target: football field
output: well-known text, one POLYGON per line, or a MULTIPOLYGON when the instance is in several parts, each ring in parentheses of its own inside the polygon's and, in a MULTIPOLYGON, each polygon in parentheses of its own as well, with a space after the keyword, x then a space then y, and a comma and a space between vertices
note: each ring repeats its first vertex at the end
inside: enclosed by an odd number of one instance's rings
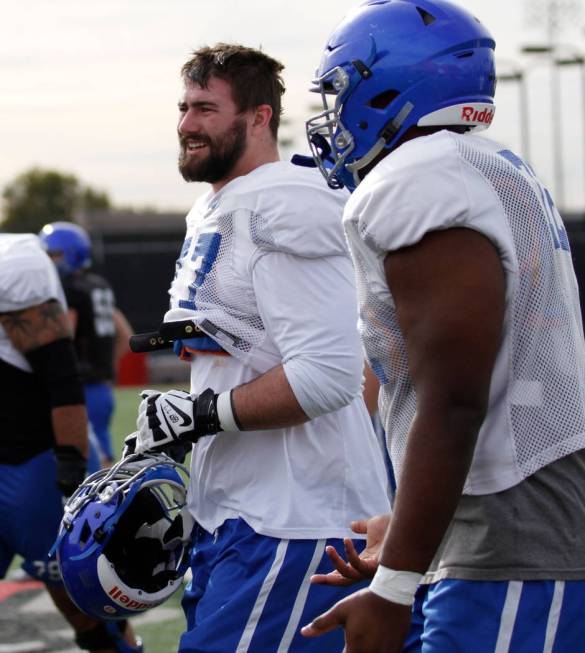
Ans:
MULTIPOLYGON (((73 640, 73 632, 61 616, 56 611, 42 585, 35 582, 15 582, 0 580, 0 653, 74 653, 79 651, 73 640)), ((181 589, 171 599, 161 606, 133 619, 134 628, 144 642, 145 653, 174 653, 177 649, 178 639, 184 628, 184 620, 180 605, 181 589)), ((125 436, 135 429, 136 413, 139 400, 139 388, 118 388, 116 392, 116 408, 112 430, 115 452, 119 456, 125 436)), ((11 570, 19 569, 17 560, 11 570)))

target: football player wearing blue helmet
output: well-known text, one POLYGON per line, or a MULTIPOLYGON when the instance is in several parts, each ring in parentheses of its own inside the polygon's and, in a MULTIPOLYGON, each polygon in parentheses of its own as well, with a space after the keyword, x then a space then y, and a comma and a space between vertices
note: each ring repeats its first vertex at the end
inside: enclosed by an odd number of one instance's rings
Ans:
POLYGON ((445 0, 367 0, 347 15, 329 37, 315 81, 325 109, 306 127, 316 162, 331 186, 348 186, 353 192, 344 209, 344 225, 357 274, 361 333, 370 365, 380 382, 380 412, 398 485, 392 517, 377 516, 354 527, 368 534, 369 546, 360 556, 347 542, 347 562, 330 549, 335 571, 312 581, 338 587, 371 577, 371 584, 342 601, 302 630, 311 638, 344 627, 347 653, 409 653, 577 651, 585 636, 585 485, 585 348, 577 287, 566 230, 551 196, 529 164, 503 146, 473 132, 490 125, 494 115, 494 41, 484 26, 463 8, 445 0))
MULTIPOLYGON (((143 649, 136 641, 129 625, 121 622, 111 627, 80 612, 70 599, 64 587, 56 560, 48 554, 57 533, 63 512, 63 499, 73 494, 85 477, 87 459, 87 415, 84 404, 84 393, 70 327, 66 312, 67 306, 57 271, 42 247, 37 236, 30 234, 0 234, 0 464, 1 491, 0 496, 0 578, 3 578, 15 555, 23 556, 22 568, 27 574, 44 583, 56 606, 75 630, 77 643, 84 649, 101 653, 139 653, 143 649)), ((16 643, 2 641, 4 645, 16 647, 16 643)))
POLYGON ((57 221, 46 225, 41 229, 39 236, 46 249, 50 254, 62 276, 67 276, 75 271, 89 267, 91 263, 91 241, 87 232, 81 226, 71 222, 57 221))
POLYGON ((495 114, 494 96, 496 81, 494 59, 495 42, 486 28, 465 10, 451 3, 403 0, 382 1, 372 0, 363 3, 347 15, 329 37, 312 90, 321 94, 325 110, 307 122, 307 132, 316 162, 332 187, 344 185, 353 190, 359 184, 361 175, 382 155, 395 148, 413 127, 430 128, 453 126, 467 131, 488 128, 495 114))
POLYGON ((132 333, 132 329, 122 312, 116 307, 114 293, 108 281, 101 276, 90 270, 92 250, 89 234, 80 226, 71 222, 61 221, 46 224, 40 232, 39 236, 45 248, 53 260, 60 274, 68 305, 70 319, 74 328, 74 342, 80 365, 90 425, 90 454, 88 462, 88 472, 95 472, 103 465, 111 464, 114 459, 110 430, 110 424, 114 408, 114 396, 112 386, 115 376, 116 361, 128 350, 128 340, 132 333))

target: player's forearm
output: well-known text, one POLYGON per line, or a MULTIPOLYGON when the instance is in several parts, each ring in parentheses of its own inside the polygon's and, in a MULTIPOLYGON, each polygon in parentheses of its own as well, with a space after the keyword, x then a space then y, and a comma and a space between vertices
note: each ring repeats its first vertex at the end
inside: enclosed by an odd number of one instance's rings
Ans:
POLYGON ((235 414, 239 423, 244 430, 250 430, 274 428, 283 428, 303 423, 309 419, 298 402, 285 374, 283 366, 279 365, 248 383, 237 387, 233 390, 232 399, 235 414))
POLYGON ((115 308, 113 312, 113 319, 115 327, 114 356, 115 361, 117 361, 124 355, 130 351, 129 340, 134 332, 128 321, 119 309, 115 308))
POLYGON ((88 454, 87 419, 87 413, 84 405, 78 404, 54 407, 51 412, 52 424, 56 447, 72 446, 79 450, 86 459, 88 454))
POLYGON ((392 569, 426 572, 438 549, 456 510, 471 462, 477 436, 483 417, 483 411, 472 408, 455 408, 443 415, 419 413, 410 431, 407 451, 404 461, 393 511, 391 524, 385 539, 380 559, 381 564, 392 569))

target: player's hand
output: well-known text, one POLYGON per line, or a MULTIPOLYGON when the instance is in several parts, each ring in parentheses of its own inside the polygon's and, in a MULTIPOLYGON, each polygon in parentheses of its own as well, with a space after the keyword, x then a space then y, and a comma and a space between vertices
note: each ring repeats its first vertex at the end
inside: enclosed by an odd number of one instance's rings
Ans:
POLYGON ((352 522, 351 527, 354 532, 360 534, 366 534, 366 548, 358 555, 351 538, 344 538, 344 544, 347 561, 342 558, 334 547, 330 546, 326 547, 326 551, 333 565, 335 570, 327 574, 317 574, 311 577, 311 583, 339 586, 347 586, 373 577, 378 566, 379 555, 386 530, 390 520, 390 515, 386 514, 373 517, 369 519, 352 522))
POLYGON ((136 448, 137 436, 138 432, 134 432, 126 436, 124 440, 124 444, 122 452, 122 459, 123 459, 135 453, 136 448))
POLYGON ((172 390, 162 394, 152 390, 144 390, 141 394, 142 399, 138 412, 135 453, 142 453, 149 451, 160 451, 163 445, 173 444, 179 441, 195 443, 201 437, 214 434, 221 430, 216 408, 217 396, 211 389, 207 389, 198 396, 179 390, 172 390))
POLYGON ((54 454, 57 462, 56 477, 56 485, 65 497, 70 497, 84 480, 86 474, 87 462, 85 458, 77 448, 73 446, 54 446, 54 454))
MULTIPOLYGON (((150 452, 164 453, 175 461, 182 464, 184 463, 187 455, 191 450, 192 446, 191 442, 186 441, 184 442, 178 440, 150 450, 150 452)), ((138 432, 133 432, 126 437, 124 441, 124 447, 122 453, 122 458, 125 458, 130 455, 136 453, 136 445, 138 432)))
POLYGON ((301 634, 306 637, 317 637, 339 627, 344 627, 346 645, 343 653, 400 653, 410 625, 411 617, 411 607, 393 603, 382 598, 367 589, 363 589, 343 599, 326 612, 301 629, 301 634))

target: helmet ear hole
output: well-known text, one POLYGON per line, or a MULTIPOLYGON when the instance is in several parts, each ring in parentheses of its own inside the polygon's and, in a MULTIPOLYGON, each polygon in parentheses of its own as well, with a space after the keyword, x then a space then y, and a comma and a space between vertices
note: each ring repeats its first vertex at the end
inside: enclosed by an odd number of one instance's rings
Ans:
POLYGON ((79 536, 79 543, 83 548, 86 545, 92 533, 91 527, 88 521, 85 520, 81 529, 79 536))
POLYGON ((378 94, 374 97, 368 102, 368 106, 375 109, 385 109, 394 99, 400 95, 400 91, 393 89, 389 89, 378 94))

